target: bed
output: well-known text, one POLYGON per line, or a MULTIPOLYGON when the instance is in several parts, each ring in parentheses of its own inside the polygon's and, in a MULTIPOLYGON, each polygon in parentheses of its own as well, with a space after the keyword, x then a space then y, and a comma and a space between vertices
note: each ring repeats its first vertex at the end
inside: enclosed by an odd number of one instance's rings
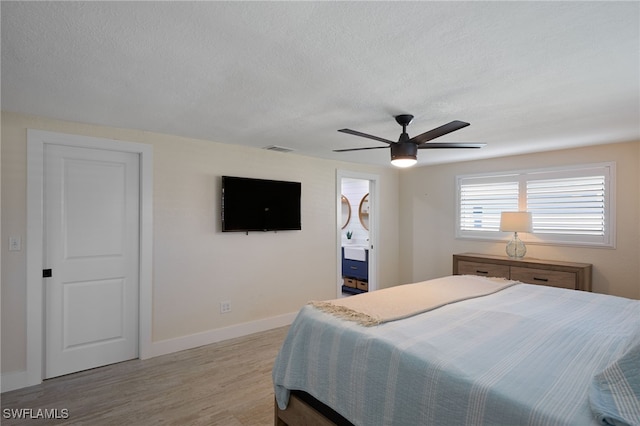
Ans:
POLYGON ((273 367, 276 425, 316 424, 391 425, 625 425, 640 425, 640 301, 586 292, 526 284, 504 280, 497 290, 465 297, 457 293, 448 301, 440 297, 446 290, 486 284, 484 277, 452 276, 351 297, 352 302, 331 301, 303 306, 292 324, 273 367), (437 301, 418 308, 426 287, 436 288, 437 301), (375 293, 380 295, 361 306, 362 298, 375 293), (405 300, 411 311, 401 311, 405 300), (400 311, 385 312, 390 305, 400 311))

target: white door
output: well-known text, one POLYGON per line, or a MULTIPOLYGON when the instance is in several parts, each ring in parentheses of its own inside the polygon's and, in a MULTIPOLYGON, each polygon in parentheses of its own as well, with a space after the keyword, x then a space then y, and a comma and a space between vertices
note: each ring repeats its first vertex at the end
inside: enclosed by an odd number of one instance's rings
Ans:
POLYGON ((51 269, 51 277, 44 279, 45 294, 45 378, 53 377, 138 357, 139 253, 139 154, 132 153, 47 144, 45 148, 44 191, 44 266, 51 269))

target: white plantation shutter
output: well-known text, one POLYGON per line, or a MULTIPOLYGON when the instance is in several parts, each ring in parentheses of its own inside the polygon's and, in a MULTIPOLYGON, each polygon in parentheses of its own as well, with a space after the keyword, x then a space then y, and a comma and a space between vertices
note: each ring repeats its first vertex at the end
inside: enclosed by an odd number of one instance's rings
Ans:
POLYGON ((457 218, 456 237, 501 240, 508 238, 506 234, 499 231, 500 212, 526 210, 532 213, 533 233, 526 234, 525 241, 529 243, 587 245, 615 247, 615 226, 613 210, 615 163, 604 163, 560 169, 531 170, 499 175, 469 175, 457 177, 457 218))
POLYGON ((460 229, 467 231, 477 231, 484 232, 499 231, 501 211, 518 211, 518 182, 503 182, 501 183, 477 183, 461 184, 460 189, 460 229))
POLYGON ((532 212, 534 233, 553 234, 592 235, 601 236, 605 235, 605 176, 595 176, 559 179, 527 181, 527 210, 532 212))

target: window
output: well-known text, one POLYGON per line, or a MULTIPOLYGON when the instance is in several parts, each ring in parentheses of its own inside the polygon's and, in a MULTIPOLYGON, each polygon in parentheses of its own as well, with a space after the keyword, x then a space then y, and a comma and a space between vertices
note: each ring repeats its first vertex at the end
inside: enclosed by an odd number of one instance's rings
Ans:
POLYGON ((500 219, 500 215, 502 211, 518 211, 518 181, 513 182, 469 182, 459 186, 459 205, 460 209, 459 220, 460 220, 459 229, 465 231, 473 231, 485 233, 499 231, 500 219))
POLYGON ((504 211, 530 210, 533 221, 533 234, 526 234, 526 242, 614 247, 615 228, 613 206, 615 163, 603 163, 560 169, 530 170, 506 173, 498 175, 466 175, 457 177, 457 212, 456 237, 497 240, 504 240, 508 235, 499 231, 500 213, 504 211))

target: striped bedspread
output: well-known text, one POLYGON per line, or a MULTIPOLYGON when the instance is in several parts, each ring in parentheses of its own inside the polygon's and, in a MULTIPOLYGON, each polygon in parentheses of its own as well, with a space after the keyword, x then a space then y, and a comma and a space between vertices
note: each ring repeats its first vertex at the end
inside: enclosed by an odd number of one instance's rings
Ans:
MULTIPOLYGON (((273 376, 277 403, 282 410, 286 408, 290 390, 304 390, 357 425, 587 425, 608 424, 606 410, 595 410, 590 402, 605 403, 616 398, 599 398, 596 376, 634 350, 640 343, 640 301, 570 290, 524 284, 518 284, 493 294, 452 304, 402 320, 366 327, 340 319, 309 306, 302 308, 292 326, 274 365, 273 376)), ((631 359, 631 369, 638 365, 631 359)))

